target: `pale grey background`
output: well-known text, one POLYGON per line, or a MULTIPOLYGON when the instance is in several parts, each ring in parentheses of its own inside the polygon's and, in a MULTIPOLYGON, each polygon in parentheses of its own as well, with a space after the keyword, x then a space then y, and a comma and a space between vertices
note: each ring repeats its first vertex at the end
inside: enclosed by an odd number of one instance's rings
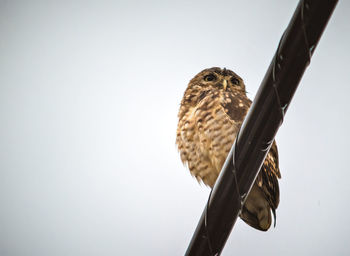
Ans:
MULTIPOLYGON (((148 255, 183 255, 208 197, 209 189, 198 185, 181 163, 175 145, 175 134, 179 104, 188 81, 198 72, 206 67, 219 66, 232 69, 245 79, 250 98, 253 98, 276 49, 279 39, 294 11, 298 0, 282 1, 128 1, 1 1, 0 7, 0 256, 148 255)), ((282 178, 280 182, 281 202, 277 212, 277 227, 265 233, 254 230, 239 219, 226 245, 223 255, 350 255, 349 178, 349 132, 350 124, 349 87, 350 1, 340 1, 300 85, 277 137, 279 147, 282 178)))

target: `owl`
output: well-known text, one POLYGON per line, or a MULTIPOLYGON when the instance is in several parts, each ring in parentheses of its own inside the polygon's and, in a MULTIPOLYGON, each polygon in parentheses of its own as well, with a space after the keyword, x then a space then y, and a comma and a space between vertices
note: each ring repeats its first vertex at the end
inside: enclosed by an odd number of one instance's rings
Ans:
MULTIPOLYGON (((182 99, 178 116, 178 122, 176 140, 182 162, 187 165, 191 173, 196 179, 212 188, 218 176, 251 104, 251 102, 246 95, 245 85, 241 77, 232 71, 224 68, 213 67, 200 72, 190 81, 182 99)), ((240 218, 249 225, 259 230, 264 231, 268 230, 272 223, 271 211, 276 221, 275 211, 279 203, 279 187, 278 180, 281 176, 279 170, 277 146, 274 141, 271 147, 240 213, 240 218)))

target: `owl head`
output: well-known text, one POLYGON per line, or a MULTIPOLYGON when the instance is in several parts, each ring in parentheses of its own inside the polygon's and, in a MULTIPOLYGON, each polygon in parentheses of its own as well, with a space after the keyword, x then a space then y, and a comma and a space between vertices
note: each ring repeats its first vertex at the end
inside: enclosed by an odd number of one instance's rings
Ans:
POLYGON ((182 99, 179 114, 180 119, 190 108, 195 106, 208 95, 222 95, 223 92, 225 95, 230 94, 238 96, 242 96, 246 98, 245 86, 242 78, 232 71, 225 68, 223 69, 216 67, 205 69, 200 72, 192 79, 190 81, 182 99))
POLYGON ((226 68, 222 69, 218 67, 211 68, 205 69, 196 75, 190 82, 188 87, 198 87, 198 86, 202 87, 201 89, 205 88, 224 91, 240 91, 245 93, 245 86, 242 78, 232 71, 226 68))

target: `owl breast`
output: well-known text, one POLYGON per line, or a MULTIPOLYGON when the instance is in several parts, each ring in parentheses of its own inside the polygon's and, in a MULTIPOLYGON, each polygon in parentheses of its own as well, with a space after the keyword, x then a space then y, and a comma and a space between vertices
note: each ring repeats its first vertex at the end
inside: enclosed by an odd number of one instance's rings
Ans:
POLYGON ((227 93, 215 92, 210 92, 194 106, 189 108, 179 121, 176 141, 178 145, 182 162, 187 165, 191 173, 197 180, 203 182, 212 188, 218 175, 230 150, 238 131, 244 116, 240 110, 241 114, 238 120, 232 119, 227 113, 233 109, 232 104, 237 103, 232 101, 233 96, 227 93))

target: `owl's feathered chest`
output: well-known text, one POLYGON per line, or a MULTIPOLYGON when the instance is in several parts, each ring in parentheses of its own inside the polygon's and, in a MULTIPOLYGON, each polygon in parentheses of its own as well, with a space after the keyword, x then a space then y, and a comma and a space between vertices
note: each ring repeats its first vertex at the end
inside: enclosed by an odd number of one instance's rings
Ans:
POLYGON ((181 105, 179 117, 180 117, 177 132, 177 137, 176 141, 178 145, 182 161, 187 164, 192 174, 206 184, 211 186, 215 181, 235 138, 240 126, 249 107, 250 101, 246 101, 229 92, 209 91, 204 90, 197 95, 191 98, 197 97, 198 101, 194 106, 188 106, 187 111, 182 108, 186 105, 181 105))

